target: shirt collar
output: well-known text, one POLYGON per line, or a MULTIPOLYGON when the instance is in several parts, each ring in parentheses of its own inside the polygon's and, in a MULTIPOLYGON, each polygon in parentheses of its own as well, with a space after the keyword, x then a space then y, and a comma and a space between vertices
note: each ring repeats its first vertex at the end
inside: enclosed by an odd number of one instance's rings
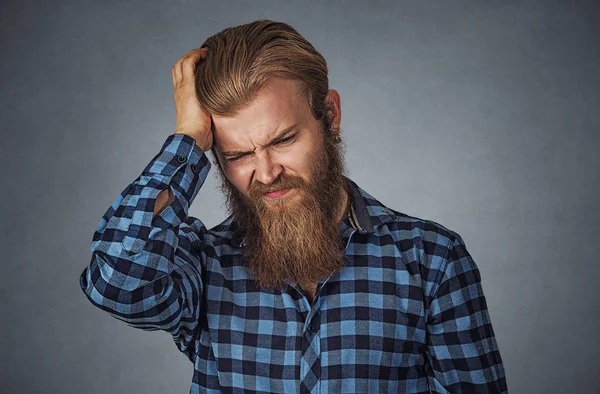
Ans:
POLYGON ((355 228, 369 232, 374 232, 374 228, 392 220, 395 213, 360 187, 354 182, 348 178, 347 179, 351 201, 351 208, 349 214, 350 223, 355 228))

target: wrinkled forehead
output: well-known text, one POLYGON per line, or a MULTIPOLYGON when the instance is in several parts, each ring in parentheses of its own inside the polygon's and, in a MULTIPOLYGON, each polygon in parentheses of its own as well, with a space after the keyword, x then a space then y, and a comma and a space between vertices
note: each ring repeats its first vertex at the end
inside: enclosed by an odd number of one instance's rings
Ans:
POLYGON ((273 78, 259 91, 255 99, 248 106, 239 109, 234 116, 222 117, 213 115, 213 134, 216 147, 221 151, 225 150, 251 148, 255 144, 263 144, 278 132, 294 124, 303 124, 312 114, 306 100, 300 93, 294 80, 279 78, 273 78))

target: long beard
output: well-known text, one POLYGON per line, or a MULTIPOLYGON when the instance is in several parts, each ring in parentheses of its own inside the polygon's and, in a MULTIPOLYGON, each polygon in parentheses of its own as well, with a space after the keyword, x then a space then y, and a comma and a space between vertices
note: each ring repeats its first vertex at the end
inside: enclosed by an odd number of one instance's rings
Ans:
POLYGON ((345 202, 343 198, 347 192, 341 148, 333 141, 331 134, 327 132, 324 136, 324 148, 313 164, 309 183, 296 176, 282 176, 267 186, 255 181, 251 186, 247 197, 228 181, 219 166, 221 189, 226 196, 226 202, 228 210, 244 235, 243 253, 250 271, 254 276, 259 287, 280 289, 286 282, 297 283, 301 286, 314 284, 339 269, 343 265, 344 247, 338 228, 338 217, 345 202), (266 191, 296 188, 300 195, 298 199, 288 204, 285 197, 279 200, 275 206, 266 204, 263 197, 266 191))

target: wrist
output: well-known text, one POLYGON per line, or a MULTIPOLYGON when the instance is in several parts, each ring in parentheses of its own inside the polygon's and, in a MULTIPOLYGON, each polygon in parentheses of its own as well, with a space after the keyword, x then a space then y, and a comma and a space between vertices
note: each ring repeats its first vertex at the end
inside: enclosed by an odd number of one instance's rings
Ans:
POLYGON ((181 130, 176 130, 174 134, 184 134, 194 139, 196 145, 205 152, 210 150, 212 145, 209 143, 207 143, 206 139, 201 136, 197 135, 197 133, 192 133, 181 130))

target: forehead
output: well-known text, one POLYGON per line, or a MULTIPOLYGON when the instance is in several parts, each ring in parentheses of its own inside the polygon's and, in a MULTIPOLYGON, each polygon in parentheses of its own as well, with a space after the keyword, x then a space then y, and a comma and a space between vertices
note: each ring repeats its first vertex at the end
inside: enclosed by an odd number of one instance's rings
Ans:
POLYGON ((289 79, 277 78, 272 78, 259 92, 254 101, 246 107, 240 110, 234 116, 228 117, 213 116, 214 136, 215 142, 219 150, 239 149, 246 148, 252 149, 255 144, 265 143, 276 133, 296 123, 303 124, 312 116, 308 103, 300 94, 295 82, 289 79))

